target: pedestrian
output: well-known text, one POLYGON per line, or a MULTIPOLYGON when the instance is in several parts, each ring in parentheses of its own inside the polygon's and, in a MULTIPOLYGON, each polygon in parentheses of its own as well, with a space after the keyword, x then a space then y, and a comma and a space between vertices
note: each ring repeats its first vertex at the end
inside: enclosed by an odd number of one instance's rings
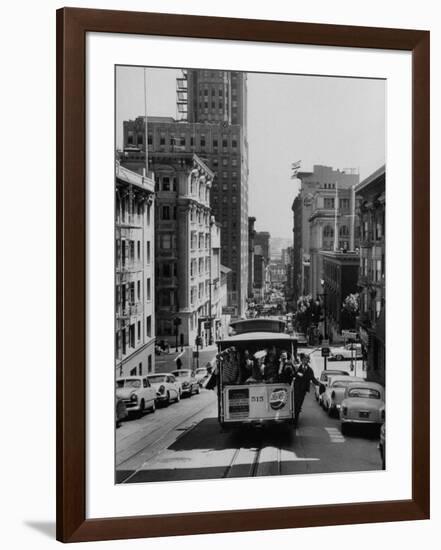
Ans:
POLYGON ((181 369, 182 367, 182 361, 180 357, 177 357, 176 362, 176 366, 177 370, 181 369))
POLYGON ((309 391, 311 381, 314 385, 319 386, 319 381, 315 378, 314 373, 309 364, 310 358, 305 354, 301 354, 300 359, 301 361, 294 374, 294 401, 295 417, 294 422, 297 427, 298 420, 306 393, 309 391))

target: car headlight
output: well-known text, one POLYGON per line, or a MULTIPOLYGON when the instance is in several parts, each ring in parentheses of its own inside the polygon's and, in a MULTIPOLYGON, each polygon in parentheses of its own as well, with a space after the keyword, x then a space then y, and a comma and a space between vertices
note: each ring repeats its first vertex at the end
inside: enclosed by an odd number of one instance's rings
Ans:
POLYGON ((165 386, 163 385, 161 385, 158 390, 158 394, 159 393, 161 394, 165 392, 165 386))
POLYGON ((187 382, 183 382, 182 386, 185 387, 186 387, 190 384, 187 382))
POLYGON ((136 394, 132 394, 130 398, 132 402, 133 401, 137 401, 138 400, 138 396, 136 394))

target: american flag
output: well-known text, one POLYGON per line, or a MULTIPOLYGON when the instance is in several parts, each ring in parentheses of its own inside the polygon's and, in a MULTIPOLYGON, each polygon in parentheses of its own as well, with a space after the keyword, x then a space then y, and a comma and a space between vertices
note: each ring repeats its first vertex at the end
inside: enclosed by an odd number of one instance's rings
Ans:
POLYGON ((291 179, 295 179, 296 178, 301 166, 301 160, 299 160, 297 161, 292 163, 291 166, 292 172, 291 179))

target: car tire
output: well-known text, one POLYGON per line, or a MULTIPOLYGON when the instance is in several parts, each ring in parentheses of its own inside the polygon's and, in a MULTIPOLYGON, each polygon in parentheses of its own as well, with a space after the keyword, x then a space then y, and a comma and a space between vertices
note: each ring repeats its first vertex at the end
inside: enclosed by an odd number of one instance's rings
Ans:
POLYGON ((169 406, 171 402, 170 397, 170 393, 171 392, 167 391, 167 395, 166 406, 169 406))
POLYGON ((341 425, 341 431, 342 435, 346 435, 348 432, 348 425, 344 422, 342 422, 341 425))
POLYGON ((145 402, 143 398, 140 403, 140 406, 138 414, 139 418, 141 418, 143 416, 145 408, 145 402))
POLYGON ((150 413, 155 413, 156 409, 156 403, 154 399, 150 410, 152 412, 150 413))
POLYGON ((181 394, 180 391, 177 391, 177 396, 176 394, 175 402, 177 403, 179 402, 181 398, 181 394))
POLYGON ((331 417, 331 418, 335 416, 335 408, 331 406, 329 406, 327 412, 329 417, 331 417))
POLYGON ((200 393, 200 387, 198 383, 196 386, 196 395, 199 395, 200 393))

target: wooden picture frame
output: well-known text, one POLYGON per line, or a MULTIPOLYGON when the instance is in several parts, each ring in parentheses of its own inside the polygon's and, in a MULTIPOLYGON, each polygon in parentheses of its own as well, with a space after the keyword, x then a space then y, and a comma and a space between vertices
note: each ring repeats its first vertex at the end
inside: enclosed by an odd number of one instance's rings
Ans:
POLYGON ((57 540, 70 542, 270 529, 423 519, 429 518, 429 223, 429 32, 425 31, 359 27, 147 13, 64 8, 57 11, 57 540), (413 112, 412 219, 413 310, 412 405, 413 409, 412 458, 412 496, 410 500, 226 511, 147 516, 86 519, 86 245, 85 122, 86 32, 118 33, 329 46, 402 50, 412 53, 412 108, 413 112))

